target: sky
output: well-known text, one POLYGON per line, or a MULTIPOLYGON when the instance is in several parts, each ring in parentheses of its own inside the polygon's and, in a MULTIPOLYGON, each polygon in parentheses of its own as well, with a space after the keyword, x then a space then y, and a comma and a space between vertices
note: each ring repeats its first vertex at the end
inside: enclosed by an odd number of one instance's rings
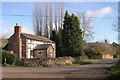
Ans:
MULTIPOLYGON (((66 12, 66 9, 70 14, 75 13, 75 14, 83 12, 86 12, 86 15, 89 17, 94 17, 92 18, 93 24, 92 22, 93 30, 94 34, 93 35, 94 37, 92 41, 94 42, 98 41, 102 41, 107 38, 110 43, 119 41, 118 40, 117 35, 118 33, 114 31, 113 31, 112 27, 113 28, 112 24, 116 24, 118 15, 118 3, 116 2, 64 2, 64 7, 66 12)), ((2 35, 7 37, 7 38, 11 36, 13 33, 13 29, 16 23, 18 23, 21 27, 22 25, 22 32, 24 32, 34 34, 32 19, 34 17, 28 15, 34 15, 33 14, 34 2, 2 2, 2 14, 7 14, 7 16, 5 15, 0 15, 0 19, 2 16, 2 22, 2 27, 0 27, 0 36, 2 35), (12 15, 27 15, 29 16, 10 16, 12 15)), ((54 6, 53 7, 54 9, 54 6)))

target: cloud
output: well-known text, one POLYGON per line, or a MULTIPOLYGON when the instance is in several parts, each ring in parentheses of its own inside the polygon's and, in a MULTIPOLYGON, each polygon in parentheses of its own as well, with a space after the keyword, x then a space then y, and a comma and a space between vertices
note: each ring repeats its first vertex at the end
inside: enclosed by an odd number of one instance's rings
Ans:
MULTIPOLYGON (((0 39, 2 37, 9 38, 14 32, 14 28, 9 28, 7 29, 3 29, 2 33, 0 33, 0 39)), ((29 29, 29 28, 25 26, 23 27, 22 28, 22 32, 32 34, 34 34, 34 32, 29 29)))
POLYGON ((22 32, 27 33, 33 34, 35 33, 26 26, 25 26, 23 27, 22 28, 22 32))
POLYGON ((108 14, 110 14, 112 12, 112 8, 110 7, 106 7, 104 8, 103 8, 99 10, 93 11, 89 10, 84 14, 88 17, 103 17, 108 14))

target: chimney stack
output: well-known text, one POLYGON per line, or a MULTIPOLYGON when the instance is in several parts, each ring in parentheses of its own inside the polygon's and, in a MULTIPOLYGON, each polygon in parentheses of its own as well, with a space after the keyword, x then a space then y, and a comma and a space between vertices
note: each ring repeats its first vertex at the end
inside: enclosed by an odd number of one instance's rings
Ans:
POLYGON ((20 38, 21 28, 22 27, 18 25, 18 24, 17 22, 14 28, 14 35, 18 38, 20 38))

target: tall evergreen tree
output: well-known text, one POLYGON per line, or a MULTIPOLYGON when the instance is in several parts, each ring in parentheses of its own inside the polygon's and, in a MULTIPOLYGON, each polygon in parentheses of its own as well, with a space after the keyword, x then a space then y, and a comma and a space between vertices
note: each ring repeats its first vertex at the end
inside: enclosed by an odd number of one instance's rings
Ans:
POLYGON ((62 57, 63 56, 61 50, 60 38, 60 34, 56 34, 58 33, 54 30, 53 29, 50 39, 53 40, 56 44, 56 57, 62 57))
POLYGON ((63 51, 65 56, 82 56, 80 55, 84 54, 83 49, 83 44, 82 46, 83 42, 82 31, 81 30, 79 26, 80 26, 79 21, 77 17, 78 16, 73 15, 75 14, 69 15, 67 11, 66 11, 64 19, 64 21, 62 33, 62 42, 63 46, 62 44, 63 48, 63 51))

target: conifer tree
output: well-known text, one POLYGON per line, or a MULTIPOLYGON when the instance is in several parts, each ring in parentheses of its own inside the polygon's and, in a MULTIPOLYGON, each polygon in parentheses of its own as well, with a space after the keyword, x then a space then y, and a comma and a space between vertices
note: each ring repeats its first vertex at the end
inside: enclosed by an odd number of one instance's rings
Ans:
POLYGON ((83 49, 83 44, 82 46, 83 42, 82 31, 81 30, 79 26, 80 26, 79 21, 77 17, 78 16, 73 15, 75 14, 69 15, 67 11, 66 11, 64 19, 64 21, 62 33, 62 41, 63 51, 65 56, 82 56, 80 55, 84 54, 83 49))

